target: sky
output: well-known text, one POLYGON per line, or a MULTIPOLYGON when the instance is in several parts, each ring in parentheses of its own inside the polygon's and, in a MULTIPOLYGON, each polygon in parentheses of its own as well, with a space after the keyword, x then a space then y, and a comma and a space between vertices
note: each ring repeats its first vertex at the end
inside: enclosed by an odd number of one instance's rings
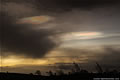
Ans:
POLYGON ((86 69, 90 71, 94 70, 95 63, 97 62, 101 64, 103 68, 119 69, 120 65, 119 61, 120 61, 120 25, 120 2, 117 0, 61 0, 16 0, 3 0, 0 5, 0 32, 0 43, 2 66, 2 71, 14 72, 25 73, 29 73, 37 71, 35 70, 40 70, 43 72, 50 70, 57 71, 55 70, 61 69, 66 70, 66 63, 68 68, 74 62, 78 63, 86 69))

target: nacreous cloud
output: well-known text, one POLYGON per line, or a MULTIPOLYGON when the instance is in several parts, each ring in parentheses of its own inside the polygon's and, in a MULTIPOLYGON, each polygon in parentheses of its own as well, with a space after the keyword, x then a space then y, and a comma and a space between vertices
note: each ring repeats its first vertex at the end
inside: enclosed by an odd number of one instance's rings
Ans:
POLYGON ((33 17, 28 17, 20 19, 17 23, 22 24, 40 24, 48 22, 52 20, 53 20, 53 18, 49 16, 35 16, 33 17))
POLYGON ((60 34, 56 35, 60 37, 59 38, 63 41, 67 41, 80 40, 84 40, 95 39, 108 38, 113 37, 111 38, 118 37, 120 36, 120 34, 118 33, 116 33, 112 34, 114 33, 108 34, 107 34, 100 32, 69 32, 67 33, 60 34))
POLYGON ((102 37, 102 33, 98 32, 71 32, 69 33, 68 33, 60 35, 60 38, 64 41, 76 40, 83 39, 92 39, 102 37))

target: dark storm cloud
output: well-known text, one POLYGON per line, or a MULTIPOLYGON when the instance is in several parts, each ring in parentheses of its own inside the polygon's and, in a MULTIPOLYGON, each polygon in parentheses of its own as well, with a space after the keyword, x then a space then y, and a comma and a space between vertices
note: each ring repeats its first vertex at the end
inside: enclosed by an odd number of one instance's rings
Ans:
POLYGON ((47 13, 51 12, 53 15, 53 12, 58 12, 58 13, 62 12, 66 12, 71 10, 75 8, 88 10, 92 8, 95 8, 100 6, 113 5, 118 3, 120 1, 118 0, 29 0, 31 1, 27 0, 16 0, 18 1, 14 0, 4 0, 4 2, 13 2, 21 4, 21 3, 24 4, 22 3, 26 4, 25 3, 31 4, 35 6, 36 6, 37 9, 40 9, 41 13, 45 13, 45 15, 47 11, 47 13))
POLYGON ((57 45, 53 40, 48 37, 51 36, 54 32, 47 30, 43 30, 35 31, 31 29, 30 29, 28 25, 20 24, 15 24, 14 19, 15 18, 10 17, 7 13, 3 12, 1 12, 0 20, 1 22, 1 27, 0 25, 1 32, 0 37, 1 47, 4 49, 2 49, 4 54, 2 54, 8 56, 10 55, 5 52, 9 52, 13 53, 12 52, 16 55, 24 55, 28 57, 39 58, 45 55, 45 53, 46 53, 57 45))

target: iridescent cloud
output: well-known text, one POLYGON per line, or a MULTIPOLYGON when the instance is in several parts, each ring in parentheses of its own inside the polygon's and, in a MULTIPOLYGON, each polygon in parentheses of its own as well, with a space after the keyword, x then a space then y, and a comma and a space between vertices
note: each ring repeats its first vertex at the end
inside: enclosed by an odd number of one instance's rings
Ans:
POLYGON ((79 40, 83 40, 96 39, 104 38, 115 37, 119 37, 120 35, 120 33, 113 33, 115 34, 111 33, 111 34, 100 32, 68 32, 70 33, 65 33, 58 35, 62 41, 68 41, 79 40))
POLYGON ((29 17, 23 18, 17 21, 19 22, 16 23, 25 24, 40 24, 48 22, 54 19, 53 17, 47 16, 32 16, 34 17, 29 17))
POLYGON ((102 34, 104 33, 96 32, 73 32, 69 33, 63 34, 59 37, 64 41, 72 40, 81 39, 92 39, 100 37, 102 37, 102 34))

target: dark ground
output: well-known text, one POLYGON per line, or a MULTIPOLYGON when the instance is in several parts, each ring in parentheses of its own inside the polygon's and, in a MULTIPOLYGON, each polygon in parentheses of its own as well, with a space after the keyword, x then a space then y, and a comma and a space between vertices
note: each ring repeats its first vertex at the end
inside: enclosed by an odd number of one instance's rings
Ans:
POLYGON ((38 75, 26 74, 12 73, 0 73, 0 80, 120 80, 120 74, 114 74, 110 73, 106 74, 104 73, 102 74, 98 73, 100 74, 95 73, 91 73, 81 74, 76 74, 68 75, 54 76, 56 75, 52 76, 42 76, 38 75), (107 78, 105 79, 95 79, 97 78, 107 78))

